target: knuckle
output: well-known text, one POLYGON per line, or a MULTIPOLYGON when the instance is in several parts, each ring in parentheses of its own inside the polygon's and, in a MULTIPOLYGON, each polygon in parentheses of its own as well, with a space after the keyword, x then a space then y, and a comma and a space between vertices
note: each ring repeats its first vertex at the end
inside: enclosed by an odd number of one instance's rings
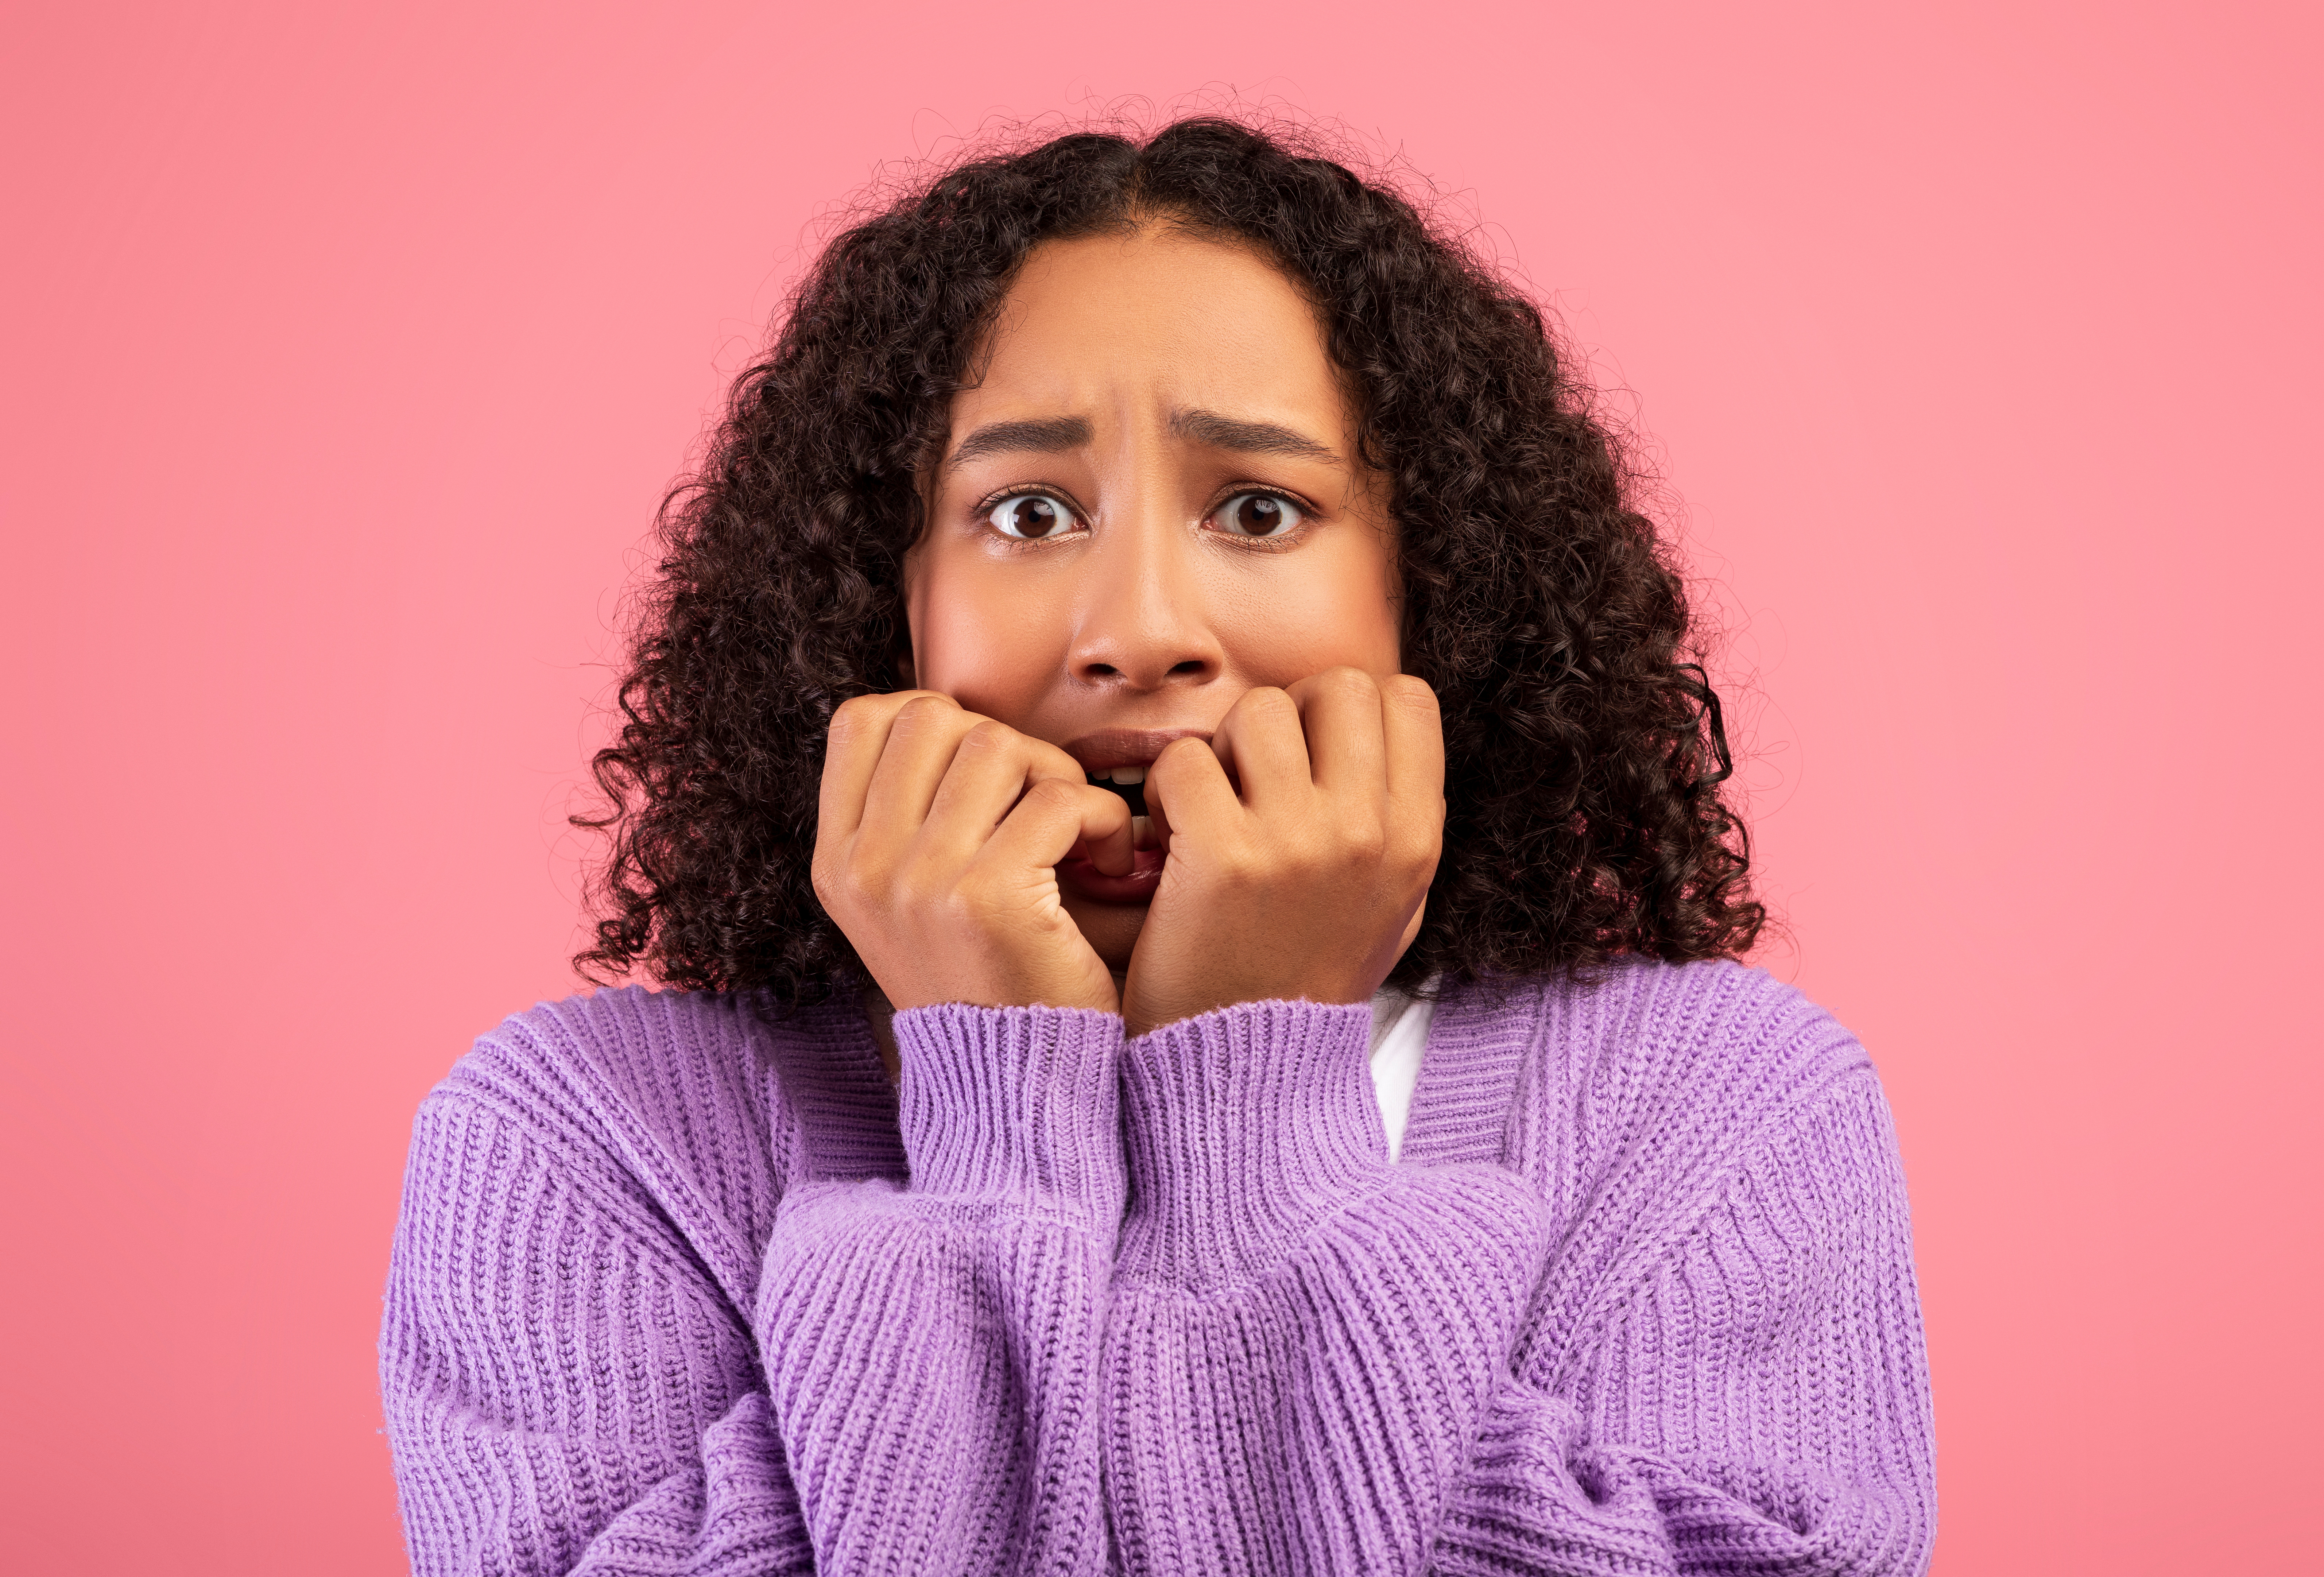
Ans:
POLYGON ((995 720, 984 719, 972 724, 962 738, 958 748, 963 751, 973 751, 982 753, 1004 751, 1012 745, 1018 737, 1016 731, 995 720))
POLYGON ((891 862, 860 851, 846 862, 839 878, 842 894, 855 901, 876 900, 895 889, 903 873, 891 862))
POLYGON ((1432 714, 1438 710, 1439 701, 1434 690, 1423 679, 1408 674, 1398 674, 1383 678, 1379 683, 1382 696, 1399 705, 1432 714))
POLYGON ((1350 700, 1368 700, 1375 698, 1379 691, 1372 676, 1360 669, 1343 665, 1328 669, 1318 675, 1315 681, 1319 690, 1338 697, 1350 700))
POLYGON ((887 698, 874 696, 859 696, 843 702, 834 710, 827 731, 830 739, 840 742, 852 741, 873 726, 879 715, 881 705, 887 698))
POLYGON ((891 874, 885 887, 892 899, 916 913, 942 906, 949 896, 949 886, 924 866, 914 862, 891 874))
POLYGON ((948 714, 959 710, 949 698, 932 692, 914 692, 902 702, 896 715, 894 726, 900 728, 923 729, 936 724, 948 714))
POLYGON ((1296 706, 1287 690, 1272 687, 1256 687, 1245 692, 1232 709, 1249 718, 1272 720, 1296 714, 1296 706))
POLYGON ((836 868, 819 874, 814 887, 818 898, 832 911, 859 918, 874 908, 877 885, 865 881, 860 873, 851 869, 836 868))
POLYGON ((1025 749, 1035 765, 1047 767, 1073 783, 1086 782, 1087 773, 1079 761, 1060 747, 1012 731, 1011 737, 1025 749))

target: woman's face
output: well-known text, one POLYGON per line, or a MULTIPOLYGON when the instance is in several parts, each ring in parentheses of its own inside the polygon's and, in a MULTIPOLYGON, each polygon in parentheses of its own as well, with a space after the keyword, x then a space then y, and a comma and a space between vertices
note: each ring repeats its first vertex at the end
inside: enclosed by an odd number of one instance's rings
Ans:
MULTIPOLYGON (((944 456, 924 484, 931 518, 906 567, 915 684, 1065 749, 1093 773, 1139 770, 1176 737, 1210 735, 1241 694, 1347 664, 1382 676, 1398 672, 1398 608, 1385 479, 1358 461, 1354 417, 1311 308, 1284 275, 1250 251, 1148 226, 1128 235, 1047 244, 1034 251, 1005 300, 982 354, 982 378, 954 399, 944 456)), ((1145 914, 1145 899, 1068 872, 1064 901, 1101 957, 1125 968, 1145 914)))

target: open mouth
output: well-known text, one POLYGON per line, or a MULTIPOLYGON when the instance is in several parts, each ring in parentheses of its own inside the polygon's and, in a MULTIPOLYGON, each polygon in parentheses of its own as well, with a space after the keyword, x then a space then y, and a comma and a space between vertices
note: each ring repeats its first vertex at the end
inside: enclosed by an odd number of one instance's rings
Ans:
POLYGON ((1074 857, 1058 865, 1058 875, 1068 890, 1092 900, 1119 904, 1140 904, 1152 899, 1167 856, 1148 811, 1144 789, 1146 768, 1143 764, 1088 772, 1088 782, 1121 797, 1130 810, 1133 847, 1132 870, 1121 876, 1102 873, 1086 857, 1074 857))
POLYGON ((1062 747, 1083 766, 1088 783, 1120 797, 1130 812, 1135 869, 1128 879, 1102 878, 1086 861, 1068 862, 1059 872, 1084 880, 1068 881, 1092 896, 1123 901, 1150 898, 1167 854, 1166 841, 1149 811, 1145 784, 1154 761, 1173 743, 1189 737, 1209 742, 1209 730, 1189 727, 1142 729, 1103 728, 1065 742, 1062 747))
POLYGON ((1148 816, 1143 786, 1146 775, 1145 766, 1114 768, 1106 772, 1093 772, 1088 775, 1089 782, 1115 793, 1126 800, 1134 817, 1143 818, 1148 816))

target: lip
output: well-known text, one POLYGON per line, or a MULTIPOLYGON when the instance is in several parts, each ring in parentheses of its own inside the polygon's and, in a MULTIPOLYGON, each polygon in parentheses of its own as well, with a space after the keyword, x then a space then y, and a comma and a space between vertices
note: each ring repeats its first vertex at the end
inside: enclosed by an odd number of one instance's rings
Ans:
POLYGON ((1213 731, 1197 727, 1147 730, 1109 729, 1097 731, 1065 743, 1062 747, 1091 773, 1099 774, 1119 768, 1148 766, 1168 744, 1181 738, 1197 738, 1208 742, 1213 731))
POLYGON ((1056 868, 1059 884, 1076 896, 1096 903, 1121 905, 1149 904, 1155 894, 1167 857, 1162 848, 1135 850, 1133 870, 1126 875, 1115 876, 1100 872, 1087 858, 1076 857, 1060 862, 1056 868))

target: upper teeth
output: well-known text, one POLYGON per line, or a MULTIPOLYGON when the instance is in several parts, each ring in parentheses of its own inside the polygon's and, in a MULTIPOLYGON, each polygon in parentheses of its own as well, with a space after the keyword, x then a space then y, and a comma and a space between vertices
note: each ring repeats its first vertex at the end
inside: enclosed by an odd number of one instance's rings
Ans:
POLYGON ((1109 775, 1111 781, 1118 785, 1128 786, 1141 784, 1145 780, 1146 768, 1139 767, 1120 767, 1111 770, 1109 775))

